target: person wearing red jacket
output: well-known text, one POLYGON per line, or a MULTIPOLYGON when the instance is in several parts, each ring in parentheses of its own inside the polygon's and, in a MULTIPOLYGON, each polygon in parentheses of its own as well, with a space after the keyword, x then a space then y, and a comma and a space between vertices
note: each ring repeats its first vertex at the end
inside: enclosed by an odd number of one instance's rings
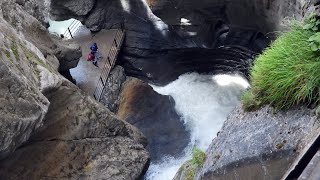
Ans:
POLYGON ((94 66, 98 67, 97 62, 95 55, 95 53, 93 52, 91 52, 88 54, 87 61, 92 61, 93 65, 96 65, 94 66))

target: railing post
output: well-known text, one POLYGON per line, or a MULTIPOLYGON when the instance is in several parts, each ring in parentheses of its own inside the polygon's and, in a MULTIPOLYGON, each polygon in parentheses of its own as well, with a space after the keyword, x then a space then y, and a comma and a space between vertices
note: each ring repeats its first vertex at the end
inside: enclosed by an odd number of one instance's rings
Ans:
POLYGON ((124 25, 123 21, 120 25, 122 33, 124 30, 124 25))
POLYGON ((115 38, 114 40, 115 46, 118 47, 116 40, 115 38))
POLYGON ((108 61, 109 65, 111 68, 111 63, 109 55, 107 59, 108 61))
POLYGON ((68 30, 72 39, 73 39, 73 37, 69 27, 68 26, 68 30))
MULTIPOLYGON (((104 88, 105 84, 105 82, 104 84, 102 77, 100 75, 100 79, 104 88)), ((101 91, 101 93, 102 93, 102 92, 101 91)))

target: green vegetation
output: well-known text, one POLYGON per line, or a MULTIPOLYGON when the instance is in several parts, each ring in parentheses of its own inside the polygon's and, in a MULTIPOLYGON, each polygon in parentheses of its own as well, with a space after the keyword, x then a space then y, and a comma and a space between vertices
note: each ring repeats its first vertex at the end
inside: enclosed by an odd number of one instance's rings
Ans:
POLYGON ((196 172, 196 169, 193 167, 190 168, 186 170, 188 171, 186 171, 184 176, 186 180, 193 180, 196 172))
POLYGON ((201 151, 200 149, 194 148, 193 150, 192 157, 191 161, 193 165, 194 165, 198 168, 199 168, 204 164, 206 157, 206 156, 205 152, 201 151))
POLYGON ((320 52, 315 50, 313 46, 315 42, 311 42, 310 39, 315 34, 314 27, 302 27, 302 25, 294 24, 290 32, 287 32, 283 34, 268 48, 259 56, 257 58, 254 65, 251 70, 252 89, 243 96, 244 109, 248 111, 253 110, 262 105, 269 104, 279 110, 289 108, 297 104, 305 104, 318 103, 320 99, 319 97, 320 85, 320 52), (313 28, 311 30, 307 28, 313 28))
POLYGON ((252 93, 253 92, 249 90, 244 93, 242 97, 243 107, 246 111, 253 111, 257 110, 260 106, 261 102, 254 97, 256 96, 252 93))
POLYGON ((12 61, 11 55, 9 51, 3 48, 0 48, 0 52, 4 52, 5 56, 9 59, 8 60, 12 61))
POLYGON ((315 33, 308 39, 309 45, 310 46, 312 51, 319 51, 320 49, 320 32, 318 32, 320 27, 319 28, 320 22, 320 21, 317 15, 315 14, 311 14, 307 20, 306 19, 305 24, 303 28, 303 29, 307 30, 312 31, 315 33))
POLYGON ((206 154, 202 151, 200 149, 194 148, 192 152, 192 159, 186 162, 180 167, 179 172, 183 172, 183 170, 185 170, 184 175, 184 179, 189 180, 193 180, 196 172, 199 168, 203 166, 204 163, 206 158, 206 154))
POLYGON ((35 73, 39 76, 40 76, 40 72, 36 66, 39 65, 45 68, 51 72, 52 72, 48 65, 43 62, 38 56, 31 51, 23 47, 22 48, 24 53, 27 59, 28 60, 29 60, 32 65, 33 65, 35 73))
POLYGON ((11 47, 11 49, 17 61, 21 60, 20 59, 20 58, 17 45, 14 43, 13 43, 11 47))

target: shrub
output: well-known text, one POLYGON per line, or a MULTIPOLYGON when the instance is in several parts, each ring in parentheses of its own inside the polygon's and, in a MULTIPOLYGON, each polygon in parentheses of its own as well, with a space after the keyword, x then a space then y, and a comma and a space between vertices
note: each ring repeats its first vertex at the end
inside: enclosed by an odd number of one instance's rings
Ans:
POLYGON ((310 48, 308 40, 314 33, 313 31, 304 29, 301 25, 293 25, 291 31, 283 34, 268 48, 259 56, 257 58, 251 71, 252 91, 253 96, 244 97, 244 106, 250 106, 251 101, 245 101, 252 97, 262 104, 271 104, 277 109, 282 109, 289 108, 296 104, 318 102, 319 100, 320 74, 320 57, 319 51, 314 51, 310 48))

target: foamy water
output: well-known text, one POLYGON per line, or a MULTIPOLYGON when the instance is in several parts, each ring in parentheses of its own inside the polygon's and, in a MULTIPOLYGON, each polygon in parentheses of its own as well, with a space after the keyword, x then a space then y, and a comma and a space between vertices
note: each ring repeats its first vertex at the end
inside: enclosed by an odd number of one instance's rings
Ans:
POLYGON ((189 145, 181 155, 181 158, 164 157, 161 163, 155 164, 151 164, 146 176, 146 179, 151 180, 161 180, 172 179, 179 168, 184 162, 191 158, 191 153, 194 146, 204 151, 206 150, 217 133, 221 128, 227 116, 240 102, 240 98, 244 90, 249 87, 248 82, 242 77, 235 75, 202 75, 195 73, 181 75, 177 80, 163 87, 152 86, 154 90, 163 95, 169 95, 173 97, 176 103, 175 108, 177 112, 182 118, 182 120, 191 133, 191 140, 189 145))

